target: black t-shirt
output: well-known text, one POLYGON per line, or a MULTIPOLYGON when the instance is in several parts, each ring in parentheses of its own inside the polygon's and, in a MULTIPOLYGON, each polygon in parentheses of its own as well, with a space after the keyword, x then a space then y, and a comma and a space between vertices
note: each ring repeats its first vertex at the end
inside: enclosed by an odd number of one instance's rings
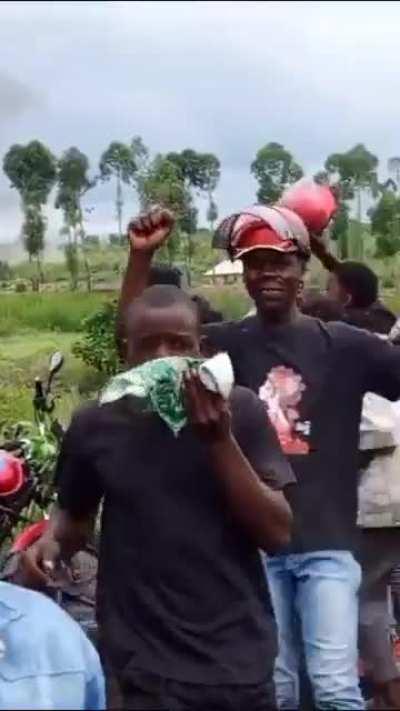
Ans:
MULTIPOLYGON (((234 520, 208 458, 207 447, 188 426, 176 439, 164 422, 155 415, 135 412, 134 400, 128 397, 112 404, 88 407, 76 415, 64 439, 57 470, 60 506, 77 517, 94 510, 104 495, 100 551, 99 610, 103 643, 114 666, 121 671, 128 668, 148 671, 166 678, 195 683, 257 683, 271 674, 276 648, 275 625, 259 552, 246 533, 234 520)), ((282 488, 293 481, 293 474, 279 446, 275 432, 268 422, 264 407, 252 392, 236 387, 232 399, 232 427, 239 444, 258 475, 274 488, 282 488)))
POLYGON ((294 529, 289 552, 304 552, 322 550, 350 550, 354 547, 356 531, 358 452, 359 428, 363 395, 369 390, 392 400, 400 398, 400 350, 375 336, 341 323, 324 324, 315 319, 300 315, 293 324, 266 327, 256 315, 237 322, 206 326, 206 332, 214 349, 227 351, 233 361, 237 383, 253 390, 265 404, 266 410, 292 465, 298 484, 293 490, 294 529))
POLYGON ((384 305, 377 301, 368 308, 364 308, 348 307, 345 311, 344 319, 348 324, 379 334, 389 334, 396 322, 396 318, 392 312, 384 305))

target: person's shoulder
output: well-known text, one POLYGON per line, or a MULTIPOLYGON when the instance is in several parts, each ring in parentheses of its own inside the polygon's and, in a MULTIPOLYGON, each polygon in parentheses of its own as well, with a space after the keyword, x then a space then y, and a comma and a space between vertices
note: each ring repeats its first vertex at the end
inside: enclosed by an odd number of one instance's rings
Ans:
POLYGON ((62 671, 81 671, 85 669, 89 657, 93 656, 94 651, 91 644, 77 623, 52 600, 40 593, 7 583, 0 582, 0 617, 13 623, 11 628, 15 645, 23 645, 26 657, 29 658, 29 649, 31 645, 31 653, 34 658, 43 660, 50 656, 55 667, 62 671))
POLYGON ((256 315, 251 315, 238 320, 223 321, 219 323, 207 324, 202 327, 203 333, 213 341, 221 342, 225 340, 229 344, 240 336, 253 330, 257 320, 256 315))
POLYGON ((81 404, 74 412, 72 418, 72 422, 82 425, 86 423, 90 423, 92 420, 97 418, 100 410, 100 406, 98 400, 90 400, 81 404))
POLYGON ((98 401, 90 400, 80 405, 73 413, 68 429, 68 433, 70 438, 84 439, 96 427, 97 429, 99 422, 99 417, 101 413, 101 409, 98 401))
POLYGON ((386 340, 379 335, 362 328, 360 328, 344 322, 331 322, 324 325, 327 332, 333 340, 352 345, 365 345, 369 343, 383 342, 386 340))
POLYGON ((305 315, 302 315, 298 324, 300 330, 321 335, 334 344, 354 344, 364 341, 369 338, 377 338, 373 334, 344 322, 340 321, 324 322, 317 318, 305 315))

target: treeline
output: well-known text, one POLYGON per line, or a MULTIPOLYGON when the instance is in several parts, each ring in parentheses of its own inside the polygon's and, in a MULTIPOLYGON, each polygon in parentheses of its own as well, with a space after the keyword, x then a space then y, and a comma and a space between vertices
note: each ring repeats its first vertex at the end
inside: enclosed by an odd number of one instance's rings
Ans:
POLYGON ((168 244, 168 258, 172 262, 181 236, 187 236, 188 246, 187 251, 189 267, 193 251, 191 237, 197 228, 197 210, 194 197, 199 193, 205 195, 208 201, 207 214, 211 229, 218 216, 217 207, 213 196, 220 177, 220 162, 214 154, 200 153, 190 149, 152 157, 140 137, 134 137, 130 143, 112 142, 101 156, 95 173, 91 172, 88 157, 76 147, 69 148, 58 158, 44 144, 36 140, 24 145, 13 145, 4 156, 3 169, 12 187, 19 193, 23 217, 21 231, 25 248, 30 260, 36 262, 39 281, 44 280, 41 261, 45 243, 46 223, 44 208, 48 203, 51 192, 55 188, 55 207, 62 211, 63 223, 62 234, 65 239, 64 247, 66 264, 71 277, 71 287, 76 289, 80 258, 84 266, 88 290, 91 290, 90 266, 88 260, 88 250, 90 239, 85 230, 86 211, 82 205, 83 198, 101 182, 113 181, 115 186, 115 202, 118 238, 122 239, 124 192, 127 188, 135 190, 142 209, 154 204, 161 204, 173 210, 177 216, 177 229, 168 244))
MULTIPOLYGON (((43 143, 35 140, 25 145, 13 145, 4 156, 3 169, 12 187, 19 193, 22 211, 22 237, 29 259, 36 262, 39 281, 44 279, 41 261, 45 243, 46 225, 44 210, 55 188, 55 205, 62 213, 65 258, 73 289, 77 287, 80 260, 84 269, 88 290, 92 289, 88 250, 94 238, 85 231, 85 218, 92 208, 83 208, 83 198, 101 182, 113 182, 115 193, 116 241, 121 240, 124 222, 124 197, 126 190, 134 190, 143 210, 155 203, 171 208, 177 216, 177 227, 167 246, 167 259, 172 262, 185 239, 185 257, 190 269, 195 247, 193 237, 197 228, 196 196, 203 195, 207 201, 207 217, 211 231, 218 217, 218 210, 214 195, 220 179, 221 169, 219 158, 211 153, 202 153, 191 149, 152 156, 140 137, 136 136, 128 143, 113 141, 102 154, 95 170, 91 170, 88 157, 77 148, 72 146, 57 158, 43 143)), ((337 241, 339 254, 345 258, 352 252, 349 240, 350 208, 355 204, 358 227, 361 231, 366 205, 372 233, 376 236, 376 253, 378 257, 390 257, 400 250, 400 157, 392 157, 388 162, 389 179, 382 183, 378 179, 379 160, 362 144, 358 144, 348 151, 328 156, 322 169, 313 177, 320 182, 334 183, 340 185, 341 203, 330 236, 337 241)), ((257 182, 257 201, 265 203, 277 201, 285 187, 303 176, 303 168, 283 145, 271 141, 258 151, 249 169, 257 182)), ((358 239, 360 256, 362 256, 362 239, 358 239)))

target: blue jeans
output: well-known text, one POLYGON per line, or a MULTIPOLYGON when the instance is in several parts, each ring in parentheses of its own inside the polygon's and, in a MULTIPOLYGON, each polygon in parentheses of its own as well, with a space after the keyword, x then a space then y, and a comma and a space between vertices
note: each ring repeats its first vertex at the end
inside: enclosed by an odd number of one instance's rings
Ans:
POLYGON ((344 551, 322 551, 313 553, 279 556, 267 560, 266 568, 279 634, 279 654, 276 662, 275 677, 277 700, 280 709, 297 709, 299 705, 299 665, 303 649, 308 674, 313 690, 316 708, 323 710, 364 709, 364 704, 359 686, 358 665, 358 592, 361 576, 360 567, 351 554, 344 551))

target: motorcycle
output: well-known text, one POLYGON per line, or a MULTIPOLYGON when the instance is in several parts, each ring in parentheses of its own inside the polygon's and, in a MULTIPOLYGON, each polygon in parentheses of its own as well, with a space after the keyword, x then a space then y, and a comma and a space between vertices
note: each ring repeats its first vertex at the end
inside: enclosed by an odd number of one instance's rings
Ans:
MULTIPOLYGON (((55 413, 56 399, 52 392, 53 380, 64 364, 64 357, 59 351, 51 356, 46 384, 39 378, 35 379, 33 400, 34 422, 22 422, 3 428, 0 441, 0 552, 1 556, 0 575, 2 579, 17 584, 23 584, 20 572, 21 554, 37 542, 47 529, 49 522, 49 512, 55 501, 54 470, 64 430, 55 413)), ((94 616, 97 570, 97 554, 94 546, 89 546, 73 558, 69 567, 62 565, 48 584, 44 592, 51 597, 77 621, 92 640, 97 642, 97 627, 94 616)))
POLYGON ((53 472, 60 444, 64 433, 62 425, 55 416, 55 399, 52 393, 52 385, 55 377, 62 367, 64 362, 63 354, 55 352, 50 359, 48 377, 45 385, 40 378, 35 378, 33 401, 34 422, 19 422, 15 424, 2 426, 0 448, 0 544, 2 551, 6 550, 10 544, 27 525, 36 524, 47 514, 54 500, 53 472))

